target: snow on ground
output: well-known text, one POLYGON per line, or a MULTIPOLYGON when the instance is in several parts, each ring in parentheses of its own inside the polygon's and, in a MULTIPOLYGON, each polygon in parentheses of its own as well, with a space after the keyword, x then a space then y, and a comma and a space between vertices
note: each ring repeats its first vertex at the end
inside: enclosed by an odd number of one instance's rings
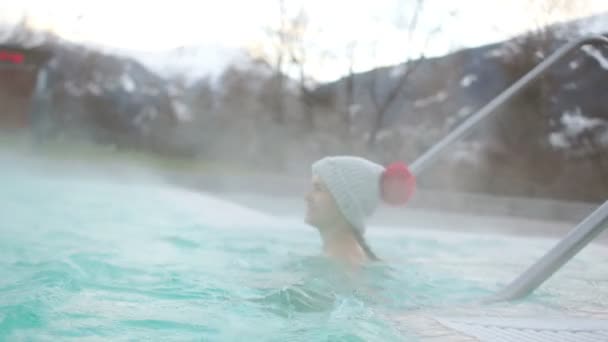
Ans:
POLYGON ((91 82, 86 85, 86 89, 91 93, 97 96, 101 95, 102 94, 102 90, 99 85, 96 84, 92 82, 91 82))
POLYGON ((398 78, 405 74, 407 71, 407 65, 405 64, 401 64, 391 68, 389 76, 392 78, 398 78))
POLYGON ((193 115, 188 106, 182 102, 177 100, 173 100, 172 105, 178 120, 181 122, 188 122, 193 120, 193 115))
POLYGON ((462 78, 460 82, 460 85, 465 88, 470 86, 473 83, 478 80, 478 79, 477 75, 473 74, 468 74, 462 78))
POLYGON ((580 63, 578 61, 574 60, 569 63, 569 66, 571 70, 576 70, 580 65, 580 63))
POLYGON ((78 97, 83 95, 86 93, 86 89, 76 86, 76 84, 75 83, 71 81, 67 81, 64 85, 65 90, 72 96, 78 97))
POLYGON ((570 144, 567 138, 563 132, 552 132, 549 136, 549 141, 550 145, 557 149, 564 149, 570 147, 570 144))
POLYGON ((484 57, 487 58, 498 58, 503 56, 504 52, 502 48, 495 48, 485 53, 484 57))
MULTIPOLYGON (((580 107, 576 107, 573 111, 564 111, 560 119, 560 122, 562 126, 561 130, 553 132, 549 135, 549 142, 552 147, 559 149, 570 148, 572 145, 571 141, 574 140, 583 133, 601 127, 608 127, 608 122, 605 120, 597 118, 592 118, 584 116, 581 111, 580 107)), ((608 132, 600 136, 600 144, 608 143, 608 132)))
POLYGON ((587 130, 600 126, 607 124, 604 120, 596 118, 590 118, 583 115, 581 111, 580 107, 576 107, 574 111, 565 111, 560 119, 562 124, 564 128, 564 132, 569 136, 576 136, 587 130))
POLYGON ((586 45, 581 48, 588 56, 589 56, 595 59, 599 64, 602 69, 608 70, 608 58, 605 57, 600 50, 597 49, 597 48, 590 45, 586 45))
POLYGON ((431 96, 424 98, 415 100, 414 105, 415 107, 420 108, 425 107, 431 104, 445 101, 449 95, 443 90, 431 96))
POLYGON ((121 76, 120 80, 123 88, 126 91, 130 93, 134 91, 136 89, 136 85, 134 81, 128 74, 124 73, 121 76))
POLYGON ((468 116, 473 113, 472 107, 466 106, 462 108, 457 112, 457 117, 460 119, 466 118, 468 116))
POLYGON ((483 144, 479 142, 461 142, 449 158, 454 161, 463 162, 475 165, 479 163, 483 154, 484 148, 483 144))

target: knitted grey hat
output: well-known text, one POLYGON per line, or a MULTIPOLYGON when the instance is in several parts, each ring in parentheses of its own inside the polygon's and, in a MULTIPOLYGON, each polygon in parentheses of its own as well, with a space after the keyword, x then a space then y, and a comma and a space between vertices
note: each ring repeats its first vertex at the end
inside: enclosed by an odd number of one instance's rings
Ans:
POLYGON ((339 209, 347 221, 351 224, 363 235, 365 231, 365 222, 367 218, 373 214, 381 199, 381 191, 380 186, 381 178, 385 168, 380 165, 360 157, 346 156, 325 157, 312 165, 312 172, 320 178, 333 196, 337 204, 339 209))

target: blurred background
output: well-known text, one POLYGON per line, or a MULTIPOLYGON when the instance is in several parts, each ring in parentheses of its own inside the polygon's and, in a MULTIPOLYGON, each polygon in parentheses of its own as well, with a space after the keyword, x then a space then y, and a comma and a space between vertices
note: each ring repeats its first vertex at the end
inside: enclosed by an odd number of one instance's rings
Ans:
MULTIPOLYGON (((94 168, 106 164, 144 166, 179 184, 208 190, 264 192, 277 195, 299 195, 309 179, 309 163, 325 155, 357 154, 385 164, 396 159, 410 162, 567 41, 586 35, 608 33, 608 2, 602 0, 462 1, 418 0, 334 1, 265 0, 185 1, 28 1, 0 3, 0 125, 2 132, 2 150, 15 156, 33 156, 84 164, 94 168)), ((454 145, 419 181, 421 191, 415 205, 459 210, 473 201, 491 211, 511 210, 504 201, 494 205, 488 198, 502 197, 567 202, 582 210, 565 213, 552 203, 549 218, 577 220, 608 196, 608 48, 585 47, 555 68, 473 132, 472 136, 454 145)), ((520 201, 519 214, 541 216, 520 201)))

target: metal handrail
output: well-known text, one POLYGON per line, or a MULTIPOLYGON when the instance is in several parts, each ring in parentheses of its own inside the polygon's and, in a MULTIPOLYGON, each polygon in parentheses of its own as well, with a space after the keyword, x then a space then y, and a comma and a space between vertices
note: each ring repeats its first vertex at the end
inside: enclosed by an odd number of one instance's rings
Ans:
POLYGON ((522 298, 530 294, 596 237, 608 226, 608 200, 597 209, 572 230, 555 246, 539 260, 501 291, 485 300, 487 302, 513 300, 522 298))
MULTIPOLYGON (((532 292, 573 257, 608 226, 608 201, 607 201, 591 214, 571 231, 555 246, 539 260, 501 291, 486 300, 488 301, 498 301, 519 299, 526 296, 532 292)), ((473 128, 477 126, 480 122, 495 113, 497 109, 520 92, 575 49, 588 44, 608 44, 608 38, 601 36, 593 36, 579 39, 568 43, 558 49, 542 62, 466 120, 411 164, 412 172, 418 176, 431 164, 437 159, 439 154, 446 149, 449 145, 471 133, 473 128)))

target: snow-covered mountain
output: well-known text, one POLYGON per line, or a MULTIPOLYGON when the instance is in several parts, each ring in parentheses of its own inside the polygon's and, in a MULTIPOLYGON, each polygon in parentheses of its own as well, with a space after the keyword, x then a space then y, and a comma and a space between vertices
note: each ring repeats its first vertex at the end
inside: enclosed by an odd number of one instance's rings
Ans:
MULTIPOLYGON (((390 67, 376 69, 365 73, 356 74, 353 78, 355 106, 358 113, 374 113, 373 92, 377 101, 388 98, 398 85, 401 75, 411 68, 415 68, 409 75, 395 100, 389 105, 384 117, 384 131, 379 132, 379 138, 390 135, 390 131, 403 131, 407 139, 425 140, 415 135, 417 131, 424 135, 431 134, 427 129, 416 131, 415 127, 429 127, 443 135, 487 103, 525 73, 529 71, 549 53, 569 40, 588 34, 608 33, 608 13, 586 19, 553 26, 548 29, 552 34, 545 52, 535 41, 525 42, 526 36, 516 37, 509 41, 458 51, 448 55, 390 67)), ((604 99, 604 90, 608 80, 608 46, 584 46, 579 52, 575 53, 565 62, 554 67, 540 84, 536 84, 506 107, 506 111, 525 113, 529 118, 517 119, 518 114, 512 114, 513 120, 529 126, 523 132, 511 131, 515 138, 524 133, 531 136, 525 139, 541 139, 535 145, 566 151, 574 155, 585 155, 590 149, 584 140, 588 138, 601 145, 608 147, 608 103, 604 99), (539 121, 532 124, 535 117, 539 121)), ((344 101, 349 78, 345 78, 319 87, 318 92, 333 94, 344 101)), ((491 122, 477 137, 485 136, 486 141, 500 139, 499 126, 506 123, 507 118, 491 122)))

